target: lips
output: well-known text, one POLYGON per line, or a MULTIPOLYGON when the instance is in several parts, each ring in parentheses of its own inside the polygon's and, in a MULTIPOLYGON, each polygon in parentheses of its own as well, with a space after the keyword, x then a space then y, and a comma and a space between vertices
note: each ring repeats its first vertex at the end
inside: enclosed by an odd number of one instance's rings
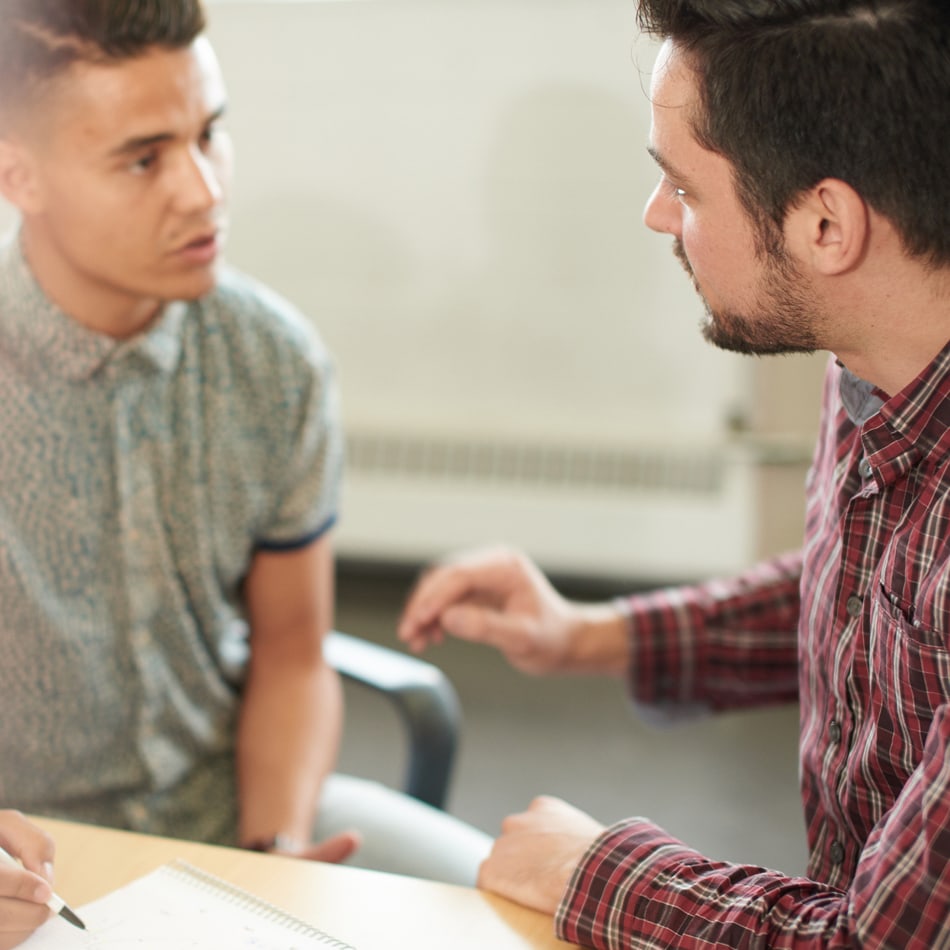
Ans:
POLYGON ((217 257, 220 251, 220 231, 212 230, 195 236, 181 244, 174 253, 176 257, 191 263, 199 265, 213 262, 217 257))
POLYGON ((212 229, 194 235, 180 244, 178 248, 178 252, 186 251, 193 248, 205 246, 217 240, 218 233, 217 229, 212 229))

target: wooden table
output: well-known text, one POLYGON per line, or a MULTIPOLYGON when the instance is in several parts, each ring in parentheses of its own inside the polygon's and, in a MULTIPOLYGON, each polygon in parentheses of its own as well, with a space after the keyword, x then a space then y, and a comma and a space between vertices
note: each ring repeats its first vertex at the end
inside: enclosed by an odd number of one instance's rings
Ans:
POLYGON ((370 871, 130 833, 43 818, 33 818, 56 839, 56 890, 74 909, 105 894, 163 864, 179 858, 230 881, 361 950, 524 950, 529 947, 550 950, 572 946, 554 938, 552 918, 474 889, 370 871))

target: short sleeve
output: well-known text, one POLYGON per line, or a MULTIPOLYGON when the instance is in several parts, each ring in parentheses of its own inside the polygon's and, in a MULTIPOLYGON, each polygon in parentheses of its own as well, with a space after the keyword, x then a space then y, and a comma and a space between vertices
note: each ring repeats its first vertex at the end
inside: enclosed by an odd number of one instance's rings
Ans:
POLYGON ((337 522, 344 461, 344 449, 338 380, 335 366, 330 355, 314 332, 302 349, 295 405, 290 407, 289 443, 284 459, 272 517, 257 540, 257 547, 264 550, 290 550, 305 546, 325 534, 337 522))

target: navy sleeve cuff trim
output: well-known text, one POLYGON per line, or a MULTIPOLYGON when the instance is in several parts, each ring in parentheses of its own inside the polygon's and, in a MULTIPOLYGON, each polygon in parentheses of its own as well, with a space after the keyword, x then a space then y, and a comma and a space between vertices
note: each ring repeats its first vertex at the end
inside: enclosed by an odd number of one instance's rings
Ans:
POLYGON ((308 546, 318 540, 335 526, 338 517, 334 514, 313 531, 302 537, 287 540, 273 541, 259 540, 256 544, 256 551, 287 552, 301 549, 308 546))

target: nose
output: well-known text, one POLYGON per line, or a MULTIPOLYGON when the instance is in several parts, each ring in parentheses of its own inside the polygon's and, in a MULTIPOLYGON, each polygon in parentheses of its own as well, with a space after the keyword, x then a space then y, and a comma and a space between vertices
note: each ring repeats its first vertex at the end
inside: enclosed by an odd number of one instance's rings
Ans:
POLYGON ((682 208, 680 204, 670 193, 661 180, 652 192, 645 206, 643 214, 643 220, 646 226, 655 232, 669 234, 681 238, 681 220, 682 208))
POLYGON ((224 190, 221 175, 215 164, 200 149, 193 147, 184 155, 176 191, 176 197, 179 210, 184 213, 191 213, 209 210, 220 204, 224 196, 224 190))

